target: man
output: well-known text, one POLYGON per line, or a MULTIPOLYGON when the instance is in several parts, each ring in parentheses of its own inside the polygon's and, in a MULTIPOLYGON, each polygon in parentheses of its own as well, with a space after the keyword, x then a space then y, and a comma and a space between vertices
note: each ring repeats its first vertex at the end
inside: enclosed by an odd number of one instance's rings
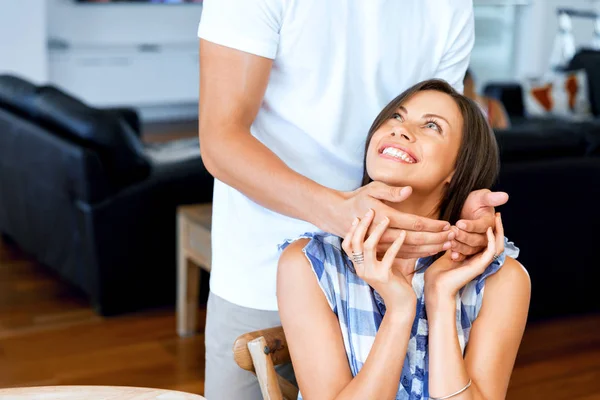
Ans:
POLYGON ((387 215, 393 223, 384 238, 390 244, 402 228, 408 231, 401 257, 427 256, 452 246, 457 256, 474 254, 485 242, 484 230, 493 223, 494 207, 507 201, 505 193, 476 192, 470 196, 457 230, 444 221, 434 221, 400 213, 386 206, 384 201, 403 201, 411 190, 372 184, 360 189, 364 144, 370 124, 386 103, 414 83, 433 77, 445 79, 460 91, 474 41, 472 0, 377 0, 359 1, 337 0, 205 0, 199 29, 200 45, 200 147, 205 166, 215 178, 213 209, 213 257, 206 329, 206 376, 205 397, 212 399, 261 399, 257 379, 234 364, 231 348, 236 337, 242 333, 279 325, 275 288, 279 243, 318 228, 343 237, 355 216, 362 216, 372 207, 379 219, 387 215))

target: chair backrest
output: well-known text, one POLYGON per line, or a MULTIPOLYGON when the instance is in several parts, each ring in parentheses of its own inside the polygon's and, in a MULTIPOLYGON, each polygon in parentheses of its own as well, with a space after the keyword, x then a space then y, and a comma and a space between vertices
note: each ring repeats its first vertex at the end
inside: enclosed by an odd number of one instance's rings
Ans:
POLYGON ((255 374, 259 382, 264 400, 295 400, 298 396, 298 388, 277 374, 274 366, 291 363, 291 359, 284 332, 282 326, 268 329, 261 330, 244 334, 237 338, 233 346, 234 359, 240 367, 255 374))

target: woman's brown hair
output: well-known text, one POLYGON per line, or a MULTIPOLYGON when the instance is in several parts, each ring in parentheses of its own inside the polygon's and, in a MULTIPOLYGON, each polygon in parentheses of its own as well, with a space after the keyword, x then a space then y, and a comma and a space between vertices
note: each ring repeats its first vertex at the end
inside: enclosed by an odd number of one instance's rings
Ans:
POLYGON ((380 127, 383 123, 392 117, 399 107, 417 92, 431 90, 447 94, 454 100, 460 110, 463 120, 463 126, 461 143, 455 166, 455 172, 441 200, 439 207, 439 218, 454 224, 458 221, 464 204, 469 194, 475 190, 489 188, 494 184, 500 169, 498 148, 494 133, 483 113, 475 102, 459 93, 443 80, 434 79, 424 81, 413 86, 392 100, 380 113, 374 121, 369 131, 365 148, 364 172, 362 184, 364 186, 372 181, 368 174, 366 167, 366 155, 372 136, 380 127))

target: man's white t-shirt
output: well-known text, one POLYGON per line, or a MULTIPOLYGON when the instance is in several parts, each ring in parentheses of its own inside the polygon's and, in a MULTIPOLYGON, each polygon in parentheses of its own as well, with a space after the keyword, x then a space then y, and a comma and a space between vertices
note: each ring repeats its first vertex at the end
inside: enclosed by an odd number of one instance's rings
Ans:
MULTIPOLYGON (((467 69, 474 40, 473 4, 470 0, 205 0, 198 32, 200 39, 274 60, 264 99, 250 132, 294 170, 324 186, 344 191, 354 190, 360 186, 363 170, 364 145, 370 125, 383 107, 401 92, 420 81, 436 77, 445 79, 462 93, 464 73, 467 69)), ((276 289, 276 271, 280 244, 304 233, 318 231, 316 226, 278 214, 260 206, 235 189, 215 180, 213 204, 211 292, 236 305, 263 310, 277 310, 276 289)))

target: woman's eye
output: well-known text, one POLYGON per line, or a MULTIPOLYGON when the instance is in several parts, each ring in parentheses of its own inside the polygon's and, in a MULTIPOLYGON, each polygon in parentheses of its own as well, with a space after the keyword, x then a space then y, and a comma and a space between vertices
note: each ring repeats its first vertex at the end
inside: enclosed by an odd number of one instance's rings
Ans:
POLYGON ((398 121, 403 122, 404 120, 402 116, 398 113, 394 113, 392 116, 392 118, 398 120, 398 121))
POLYGON ((427 129, 428 128, 433 129, 437 131, 441 131, 441 130, 438 124, 434 122, 430 122, 426 124, 427 129))

